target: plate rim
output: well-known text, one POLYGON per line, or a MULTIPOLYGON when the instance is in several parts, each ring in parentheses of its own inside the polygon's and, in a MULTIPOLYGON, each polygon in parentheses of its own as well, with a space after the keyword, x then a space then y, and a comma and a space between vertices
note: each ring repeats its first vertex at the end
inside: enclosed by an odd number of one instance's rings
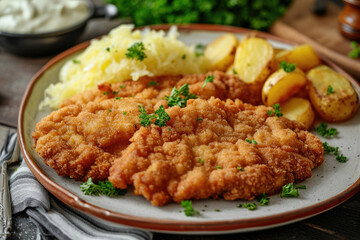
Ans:
MULTIPOLYGON (((263 229, 292 222, 301 220, 319 214, 337 206, 351 197, 360 190, 360 176, 357 181, 340 193, 328 199, 301 209, 264 217, 258 217, 247 219, 210 221, 208 222, 202 222, 187 220, 169 220, 135 216, 112 211, 89 203, 79 197, 65 188, 54 182, 46 175, 32 158, 25 144, 25 134, 23 125, 24 121, 24 115, 28 100, 36 83, 41 76, 52 66, 63 59, 89 46, 91 39, 73 47, 65 51, 54 57, 41 68, 33 77, 27 87, 22 100, 18 117, 18 133, 20 146, 25 160, 30 169, 37 179, 48 191, 65 204, 90 215, 112 222, 139 228, 157 231, 174 232, 178 233, 193 232, 199 232, 203 233, 210 232, 245 231, 257 228, 263 229)), ((181 25, 176 25, 180 31, 216 31, 246 34, 254 34, 257 36, 273 40, 293 46, 297 45, 297 43, 278 37, 268 33, 243 28, 231 26, 204 24, 185 24, 181 25)), ((360 92, 360 84, 353 78, 338 66, 327 58, 319 54, 320 57, 326 64, 347 77, 355 88, 360 92)), ((144 26, 156 30, 167 30, 175 24, 163 24, 159 25, 144 26)))

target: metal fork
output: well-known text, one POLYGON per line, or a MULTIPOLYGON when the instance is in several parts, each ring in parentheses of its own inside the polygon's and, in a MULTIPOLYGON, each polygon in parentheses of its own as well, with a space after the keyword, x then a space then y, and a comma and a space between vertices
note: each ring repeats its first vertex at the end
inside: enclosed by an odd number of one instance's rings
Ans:
POLYGON ((1 150, 0 161, 1 166, 0 179, 0 239, 6 239, 10 234, 11 227, 12 223, 12 216, 10 196, 7 169, 8 164, 14 163, 19 160, 20 149, 17 138, 16 133, 9 134, 9 131, 6 137, 5 142, 1 150))

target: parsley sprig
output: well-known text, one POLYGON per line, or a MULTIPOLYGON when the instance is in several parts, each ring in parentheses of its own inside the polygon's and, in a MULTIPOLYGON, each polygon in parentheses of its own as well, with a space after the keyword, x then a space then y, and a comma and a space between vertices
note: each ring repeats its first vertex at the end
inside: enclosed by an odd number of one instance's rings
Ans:
POLYGON ((153 81, 151 81, 148 85, 149 87, 154 86, 160 85, 158 84, 160 83, 153 81))
POLYGON ((110 181, 106 180, 105 182, 101 181, 98 182, 98 184, 93 183, 92 178, 89 178, 87 181, 80 185, 80 189, 86 194, 84 195, 93 195, 98 196, 101 194, 105 195, 109 197, 114 196, 125 195, 126 191, 127 190, 119 189, 115 188, 110 181))
POLYGON ((201 214, 197 211, 193 209, 192 205, 192 201, 190 200, 184 200, 186 201, 181 201, 181 205, 184 209, 184 212, 186 216, 193 216, 201 214))
POLYGON ((278 103, 274 104, 273 107, 274 111, 270 110, 268 110, 268 115, 271 116, 272 116, 273 112, 275 116, 278 117, 283 116, 283 114, 281 112, 280 104, 278 103))
POLYGON ((247 209, 252 211, 256 209, 257 209, 257 207, 256 203, 243 203, 245 204, 240 204, 236 207, 241 208, 243 208, 241 207, 247 208, 247 209))
POLYGON ((298 197, 299 195, 299 194, 298 190, 294 187, 293 183, 289 183, 283 186, 282 187, 282 194, 281 192, 280 197, 287 197, 285 198, 298 197))
POLYGON ((335 155, 336 156, 336 160, 343 163, 347 161, 347 157, 342 154, 340 156, 339 151, 339 147, 335 147, 328 145, 328 143, 327 142, 323 142, 324 150, 325 153, 331 153, 335 155))
POLYGON ((166 112, 162 104, 157 111, 156 109, 155 114, 147 114, 147 113, 143 106, 139 105, 138 104, 140 114, 139 119, 140 117, 140 125, 141 125, 145 127, 149 126, 152 122, 153 119, 156 119, 155 120, 154 124, 160 127, 166 126, 166 122, 170 120, 171 119, 169 115, 166 112))
POLYGON ((333 93, 335 93, 335 92, 331 85, 329 85, 327 89, 327 95, 329 95, 333 93))
POLYGON ((296 66, 296 64, 290 63, 285 62, 287 61, 283 61, 280 63, 280 67, 286 72, 293 72, 295 70, 296 66))
POLYGON ((265 195, 267 194, 263 193, 256 198, 256 199, 260 204, 261 206, 268 205, 269 203, 269 198, 265 195))
POLYGON ((328 128, 328 126, 325 122, 321 122, 319 126, 316 128, 315 129, 321 136, 325 137, 329 137, 337 135, 337 129, 333 128, 328 128))
POLYGON ((135 60, 143 61, 147 56, 145 52, 144 53, 145 49, 144 44, 141 42, 137 42, 132 45, 132 46, 128 48, 126 54, 126 58, 137 59, 135 60))
POLYGON ((214 77, 212 74, 211 76, 207 76, 202 86, 202 88, 204 88, 208 82, 213 82, 214 78, 214 77))
POLYGON ((188 83, 186 83, 178 89, 175 86, 172 90, 170 96, 165 96, 165 97, 168 102, 168 106, 170 107, 175 106, 180 106, 181 108, 186 107, 187 101, 187 100, 191 99, 195 99, 197 96, 193 94, 190 94, 189 90, 188 83))
POLYGON ((352 50, 352 51, 348 53, 350 54, 348 54, 350 58, 355 58, 355 59, 360 57, 360 47, 357 42, 353 41, 350 43, 352 50))
POLYGON ((196 58, 197 57, 199 57, 204 55, 204 51, 206 47, 205 45, 199 43, 199 44, 196 45, 194 50, 196 58))

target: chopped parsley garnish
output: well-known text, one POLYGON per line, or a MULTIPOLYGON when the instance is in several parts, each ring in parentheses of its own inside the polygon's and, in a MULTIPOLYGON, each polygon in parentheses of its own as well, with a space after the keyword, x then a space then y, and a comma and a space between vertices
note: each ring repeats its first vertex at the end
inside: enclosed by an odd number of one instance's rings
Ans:
POLYGON ((120 100, 122 98, 120 97, 116 97, 115 100, 120 100))
POLYGON ((199 57, 204 55, 204 51, 206 47, 206 46, 202 44, 198 44, 195 46, 195 50, 194 50, 196 58, 197 57, 199 57))
POLYGON ((145 48, 143 43, 141 42, 136 42, 138 43, 134 43, 131 47, 127 49, 126 58, 128 58, 135 59, 140 61, 144 60, 147 56, 144 51, 145 51, 145 48))
POLYGON ((331 85, 329 85, 327 89, 327 95, 329 95, 333 93, 335 93, 335 92, 331 85))
POLYGON ((115 95, 119 93, 117 91, 113 91, 114 96, 115 95))
POLYGON ((307 188, 306 185, 298 185, 294 187, 297 189, 306 189, 307 188))
POLYGON ((253 210, 257 209, 257 205, 254 203, 247 203, 243 204, 240 204, 236 207, 240 208, 243 207, 248 209, 249 210, 253 211, 253 210))
POLYGON ((107 46, 106 51, 110 52, 110 48, 108 47, 107 46))
POLYGON ((75 59, 72 60, 74 64, 80 64, 80 61, 75 59))
POLYGON ((253 143, 255 145, 258 143, 254 140, 251 140, 247 138, 247 139, 244 140, 249 143, 253 143))
POLYGON ((221 167, 219 166, 217 166, 216 169, 221 169, 221 167))
POLYGON ((109 112, 112 112, 112 109, 108 109, 109 112))
POLYGON ((237 170, 241 171, 245 171, 241 166, 237 166, 237 170))
POLYGON ((293 197, 298 197, 299 195, 299 193, 297 189, 295 188, 294 187, 293 183, 289 183, 283 186, 282 187, 282 194, 281 192, 280 197, 290 198, 293 197))
POLYGON ((124 110, 123 115, 127 115, 127 112, 125 111, 124 110))
POLYGON ((171 131, 173 129, 169 128, 168 127, 168 131, 171 131))
POLYGON ((204 120, 201 118, 197 118, 196 122, 197 120, 198 122, 204 120))
POLYGON ((274 113, 275 116, 278 117, 283 116, 283 114, 281 112, 280 104, 278 103, 276 104, 274 104, 273 107, 274 111, 270 110, 268 110, 268 115, 270 116, 274 113))
POLYGON ((234 69, 232 70, 234 75, 238 74, 236 70, 234 69))
POLYGON ((183 54, 182 56, 182 60, 183 58, 185 61, 186 57, 186 54, 183 54))
POLYGON ((148 85, 149 87, 158 85, 160 84, 154 81, 151 81, 148 85))
POLYGON ((337 129, 333 128, 327 128, 328 126, 325 122, 321 122, 319 126, 315 129, 320 135, 324 137, 328 137, 337 135, 337 129))
POLYGON ((109 92, 105 91, 107 92, 103 92, 103 95, 109 95, 109 92))
POLYGON ((219 209, 215 209, 216 212, 221 212, 221 210, 219 209))
POLYGON ((186 83, 177 90, 177 89, 175 86, 172 90, 170 96, 165 96, 166 100, 168 101, 168 105, 169 107, 176 106, 180 106, 181 108, 186 107, 187 100, 191 99, 195 99, 197 96, 193 94, 190 94, 189 90, 188 83, 186 83))
POLYGON ((285 62, 287 61, 283 61, 280 63, 280 67, 286 72, 293 72, 295 70, 296 66, 296 64, 290 63, 285 62))
POLYGON ((203 159, 201 157, 199 160, 200 163, 203 163, 203 159))
POLYGON ((342 155, 344 154, 339 155, 339 153, 336 157, 336 159, 338 162, 342 162, 343 163, 347 161, 347 157, 345 156, 342 155))
POLYGON ((202 88, 204 88, 208 82, 213 82, 214 78, 214 77, 212 74, 211 76, 207 76, 205 80, 203 86, 202 84, 202 88))
POLYGON ((115 188, 110 181, 106 180, 105 182, 99 181, 98 184, 93 183, 92 178, 89 178, 87 181, 80 185, 80 187, 81 191, 85 193, 85 195, 93 195, 98 196, 99 194, 103 194, 110 197, 112 196, 116 196, 123 195, 126 193, 126 190, 120 189, 115 188))
POLYGON ((192 201, 190 200, 184 200, 186 201, 181 201, 181 206, 185 209, 184 212, 186 216, 193 216, 201 214, 197 211, 193 209, 192 205, 192 201))
POLYGON ((332 154, 337 155, 338 153, 339 147, 333 147, 329 145, 328 144, 327 142, 323 142, 324 149, 325 153, 334 153, 332 154))
POLYGON ((170 120, 170 117, 166 112, 162 104, 155 112, 155 114, 147 114, 145 109, 140 105, 138 105, 140 109, 139 111, 140 113, 140 117, 139 115, 140 121, 140 125, 141 125, 145 127, 149 126, 152 122, 153 119, 156 119, 155 120, 154 124, 160 127, 165 126, 166 126, 166 122, 170 120))
POLYGON ((355 59, 360 57, 360 47, 357 42, 353 41, 350 43, 352 50, 353 51, 349 52, 348 56, 349 54, 349 57, 354 58, 355 58, 355 59))
POLYGON ((268 205, 269 203, 269 198, 265 195, 267 194, 263 193, 256 198, 258 202, 259 202, 261 206, 268 205))
POLYGON ((120 85, 120 89, 121 87, 122 89, 126 87, 124 85, 120 85))

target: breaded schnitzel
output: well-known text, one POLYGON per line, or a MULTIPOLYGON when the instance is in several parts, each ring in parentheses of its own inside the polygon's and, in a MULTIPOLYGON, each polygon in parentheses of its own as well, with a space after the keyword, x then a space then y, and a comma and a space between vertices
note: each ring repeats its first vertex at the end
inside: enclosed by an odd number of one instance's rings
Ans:
POLYGON ((36 129, 32 135, 33 139, 35 140, 34 147, 39 155, 44 158, 45 163, 54 169, 60 176, 69 176, 77 180, 86 180, 90 177, 95 181, 107 179, 111 165, 115 158, 121 156, 121 152, 130 144, 129 140, 140 126, 139 121, 139 110, 138 105, 142 105, 150 113, 154 112, 154 107, 156 103, 167 102, 164 100, 160 101, 156 100, 147 100, 131 98, 124 98, 120 100, 112 99, 108 99, 98 102, 90 102, 85 105, 75 104, 63 107, 44 118, 36 125, 36 129))
POLYGON ((289 182, 298 181, 311 177, 311 170, 322 163, 324 159, 324 152, 322 143, 317 137, 306 131, 303 125, 283 117, 268 116, 268 107, 263 106, 253 107, 238 100, 225 102, 211 97, 210 100, 197 99, 188 101, 188 105, 184 108, 176 106, 165 110, 171 118, 164 127, 159 127, 153 124, 148 127, 141 127, 130 140, 132 142, 124 151, 121 157, 117 158, 110 170, 109 179, 115 187, 125 189, 129 185, 134 185, 135 194, 142 195, 154 205, 163 205, 172 201, 178 202, 188 199, 203 199, 211 197, 216 198, 222 195, 226 200, 243 199, 250 200, 263 193, 272 194, 280 190, 282 186, 289 182))
POLYGON ((106 83, 99 85, 98 89, 94 89, 77 95, 63 102, 60 107, 62 107, 73 104, 85 104, 92 101, 101 101, 105 99, 120 97, 132 97, 146 99, 151 99, 155 98, 160 99, 164 99, 166 95, 170 95, 171 90, 175 86, 178 88, 187 83, 189 84, 190 93, 194 94, 203 99, 208 99, 213 96, 222 100, 231 99, 233 100, 238 99, 250 104, 257 105, 261 104, 261 89, 254 88, 254 86, 247 84, 242 81, 235 75, 229 75, 218 71, 205 74, 199 74, 180 76, 152 77, 144 77, 135 82, 131 80, 119 83, 113 85, 106 83), (207 76, 214 76, 213 82, 208 82, 203 88, 204 82, 207 76))

